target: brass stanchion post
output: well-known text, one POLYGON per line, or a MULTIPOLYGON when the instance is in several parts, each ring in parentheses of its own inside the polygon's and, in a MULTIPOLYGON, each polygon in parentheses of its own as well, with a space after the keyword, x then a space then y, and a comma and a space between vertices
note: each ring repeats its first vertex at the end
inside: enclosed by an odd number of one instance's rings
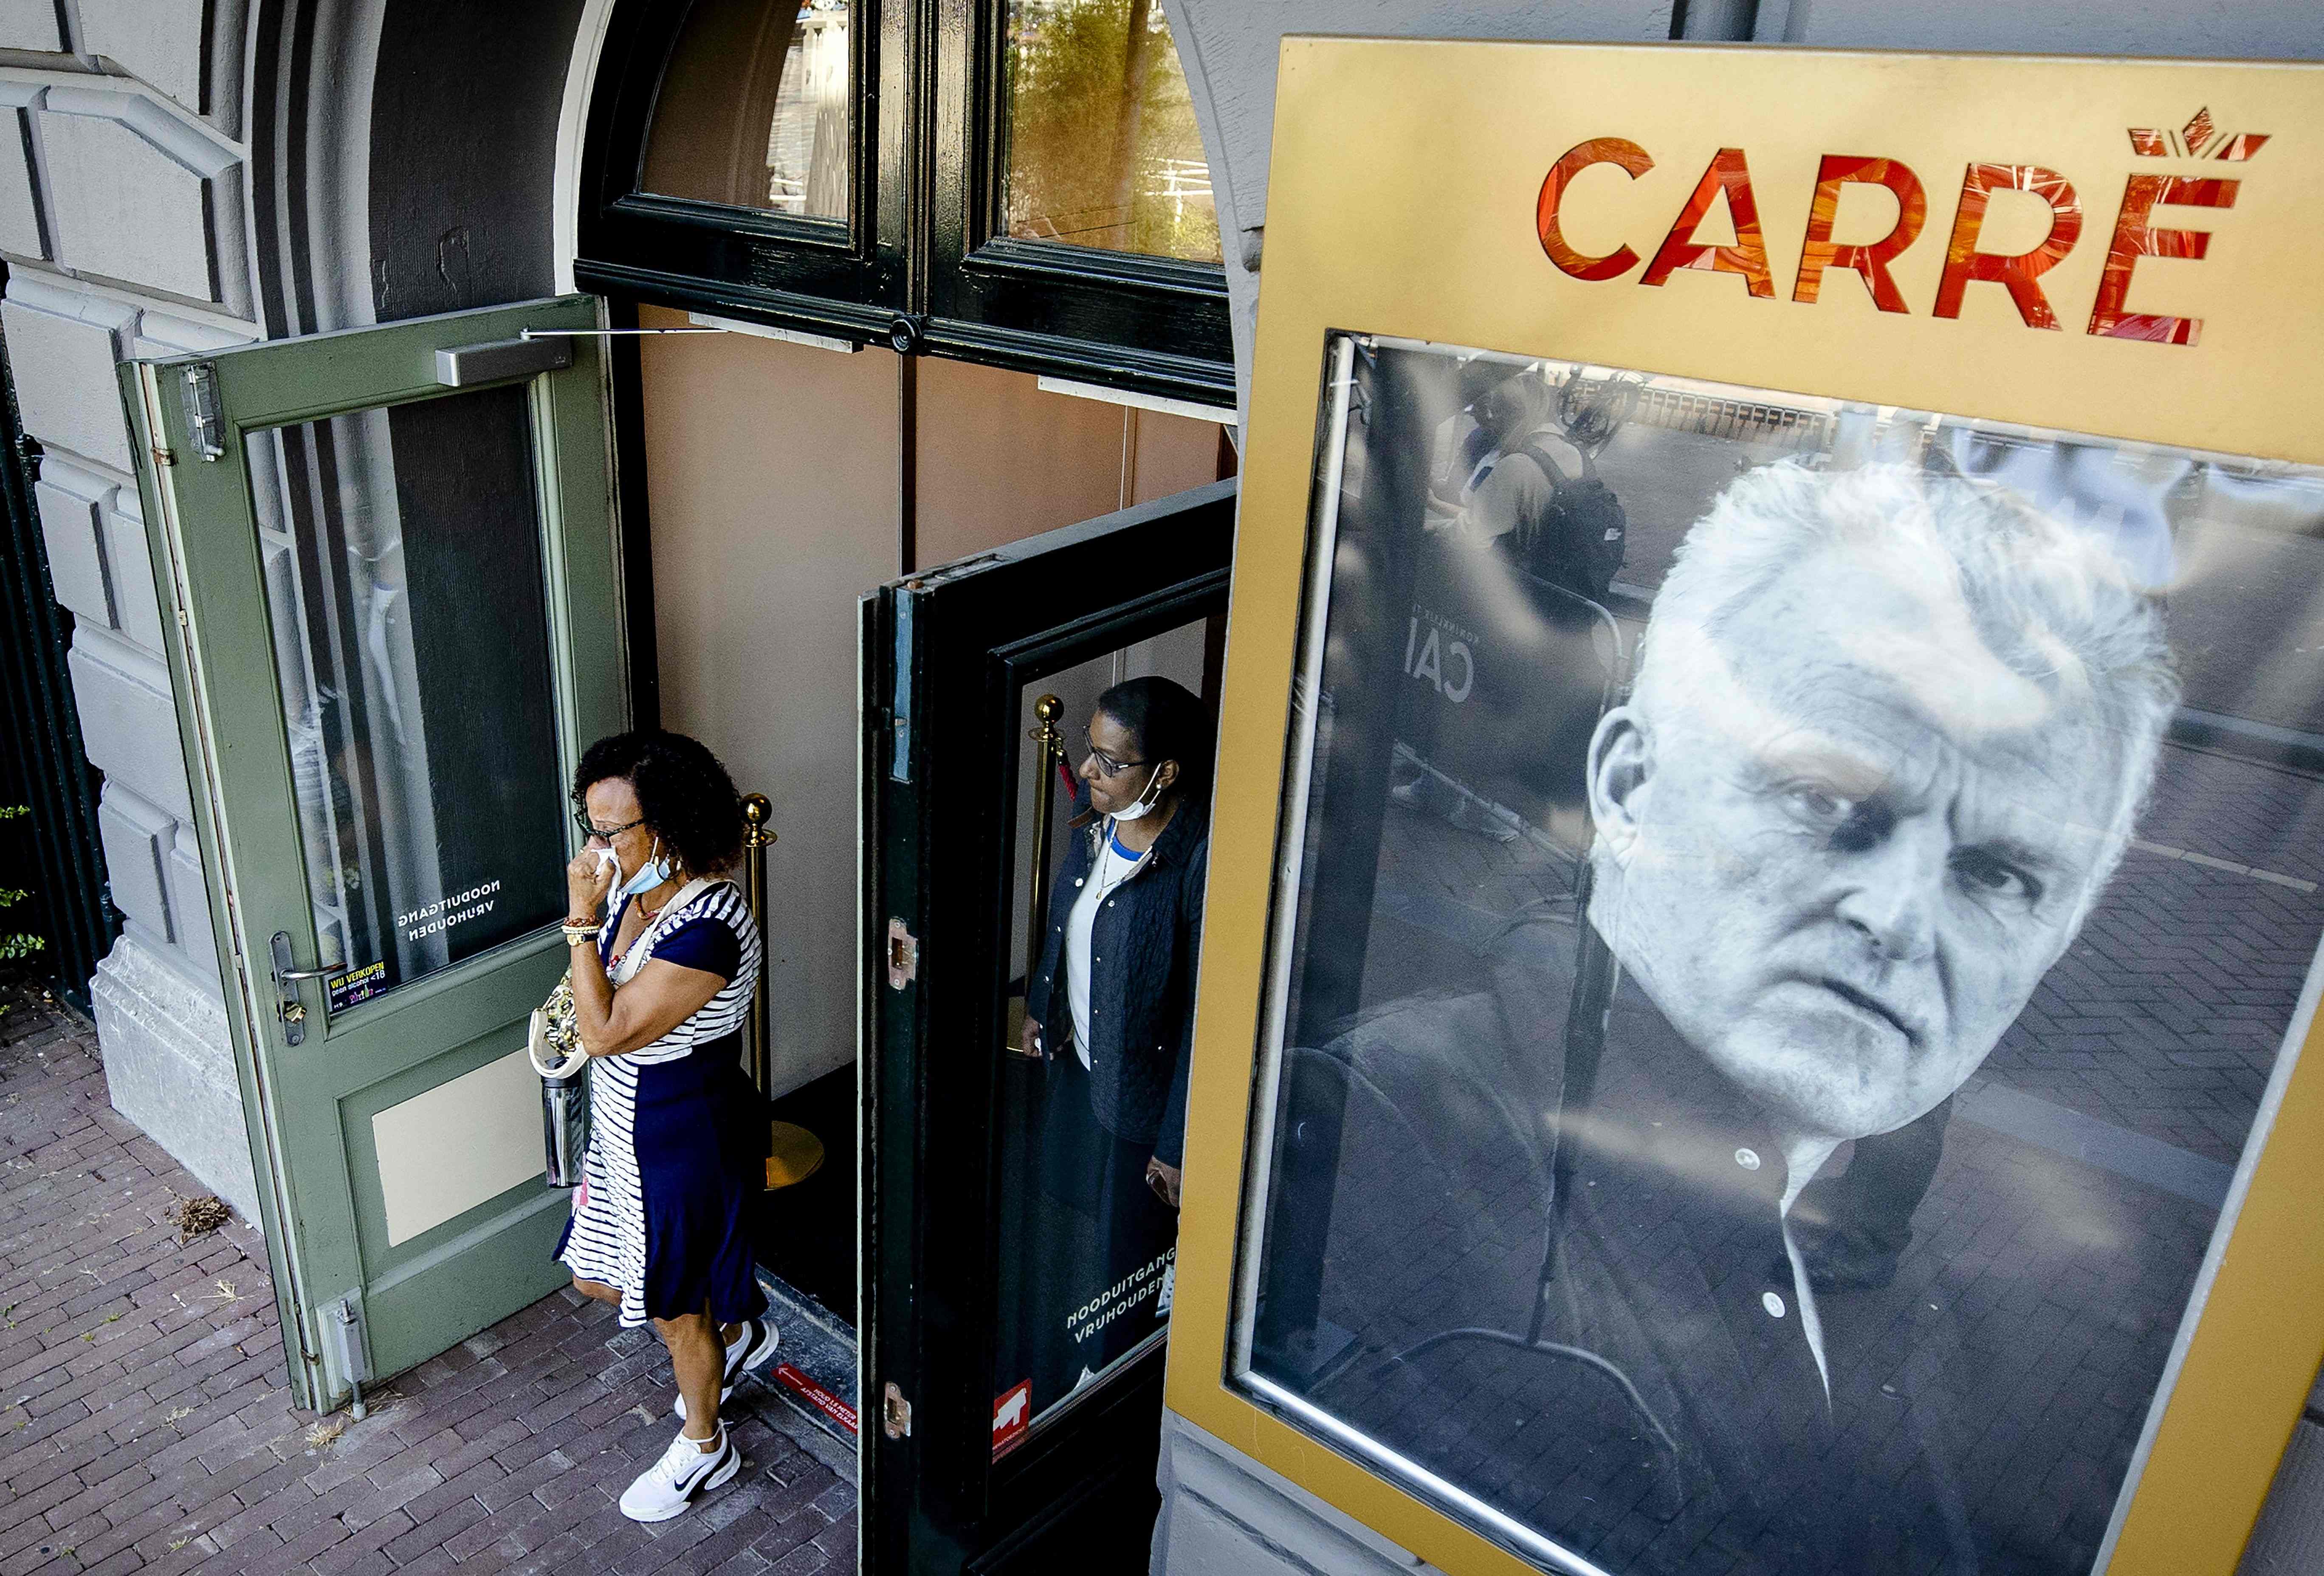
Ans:
MULTIPOLYGON (((772 806, 767 796, 754 793, 744 797, 742 806, 745 825, 745 893, 761 943, 763 959, 770 959, 765 850, 778 840, 769 825, 772 806)), ((793 1122, 771 1121, 767 1138, 764 1180, 769 1190, 800 1183, 820 1167, 825 1156, 824 1145, 815 1134, 793 1122)), ((771 1092, 770 1011, 766 965, 763 961, 760 986, 752 1000, 748 1017, 750 1076, 763 1096, 771 1092)))
MULTIPOLYGON (((1027 942, 1028 974, 1038 965, 1045 947, 1050 879, 1050 857, 1056 763, 1064 754, 1064 736, 1056 723, 1062 713, 1062 701, 1052 693, 1038 696, 1033 708, 1038 723, 1028 735, 1036 743, 1032 843, 1027 942)), ((1017 1034, 1010 1049, 1021 1056, 1034 1055, 1024 1044, 1025 1034, 1017 1034)))
MULTIPOLYGON (((777 841, 777 834, 766 825, 771 814, 771 804, 766 795, 754 793, 745 797, 741 806, 745 824, 746 898, 761 942, 762 960, 766 957, 768 938, 765 849, 777 841)), ((770 1072, 770 1009, 762 962, 761 981, 748 1010, 750 1077, 762 1094, 769 1092, 770 1072)))
POLYGON ((1055 785, 1054 764, 1063 754, 1064 736, 1056 723, 1062 712, 1062 701, 1054 695, 1044 694, 1036 702, 1034 710, 1038 724, 1028 735, 1037 744, 1037 778, 1034 788, 1034 830, 1028 928, 1028 966, 1038 964, 1045 938, 1049 896, 1052 811, 1055 785))

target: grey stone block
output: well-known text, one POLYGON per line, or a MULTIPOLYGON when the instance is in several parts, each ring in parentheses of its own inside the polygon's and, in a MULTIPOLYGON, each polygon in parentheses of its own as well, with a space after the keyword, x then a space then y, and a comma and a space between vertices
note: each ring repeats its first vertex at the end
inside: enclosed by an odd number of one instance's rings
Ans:
POLYGON ((171 816, 115 783, 107 782, 100 800, 98 820, 110 889, 115 907, 161 936, 174 939, 176 933, 171 923, 164 861, 174 842, 176 824, 171 816))
POLYGON ((242 165, 234 154, 143 94, 53 86, 37 116, 52 200, 55 254, 66 267, 147 290, 219 305, 237 314, 248 310, 247 255, 242 235, 242 165))
POLYGON ((23 81, 0 81, 0 253, 44 262, 50 257, 46 220, 32 136, 31 112, 41 105, 46 89, 23 81))
POLYGON ((218 967, 208 892, 196 835, 191 827, 180 824, 174 829, 174 841, 165 865, 176 941, 190 970, 205 973, 218 967))
POLYGON ((114 374, 123 332, 136 321, 136 309, 24 272, 13 273, 0 314, 14 372, 24 430, 42 441, 128 474, 134 462, 114 374))
POLYGON ((258 1221, 257 1190, 222 998, 169 963, 133 931, 124 933, 97 969, 91 991, 111 1103, 248 1221, 258 1221))
POLYGON ((134 338, 132 354, 136 356, 161 358, 226 348, 250 342, 257 336, 255 330, 232 331, 215 325, 184 318, 149 309, 143 314, 134 338))
POLYGON ((158 657, 163 653, 161 621, 137 494, 125 487, 115 492, 113 503, 103 514, 109 584, 113 592, 116 627, 123 635, 158 657))
POLYGON ((167 669, 162 664, 117 638, 83 627, 76 631, 68 660, 88 758, 112 779, 180 820, 190 820, 192 811, 167 669))
POLYGON ((117 490, 109 482, 61 463, 44 462, 34 489, 55 600, 81 619, 109 629, 116 622, 109 587, 102 520, 117 490))
POLYGON ((65 50, 59 9, 53 0, 0 0, 0 47, 47 52, 60 52, 65 50))
POLYGON ((204 0, 78 0, 78 16, 81 52, 102 57, 184 107, 199 115, 204 109, 201 78, 208 43, 203 24, 204 0))

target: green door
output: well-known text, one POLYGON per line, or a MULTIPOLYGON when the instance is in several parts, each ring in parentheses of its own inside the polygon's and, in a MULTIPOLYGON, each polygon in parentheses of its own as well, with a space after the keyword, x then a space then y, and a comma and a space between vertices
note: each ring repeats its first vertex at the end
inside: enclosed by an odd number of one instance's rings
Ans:
POLYGON ((568 298, 124 366, 155 576, 174 626, 170 661, 295 1397, 318 1409, 438 1353, 546 1293, 566 1278, 549 1258, 568 1197, 544 1185, 539 1086, 522 1054, 528 1018, 565 969, 563 866, 574 843, 565 783, 581 748, 627 722, 625 650, 609 469, 602 341, 585 333, 526 339, 524 330, 595 330, 594 298, 568 298))

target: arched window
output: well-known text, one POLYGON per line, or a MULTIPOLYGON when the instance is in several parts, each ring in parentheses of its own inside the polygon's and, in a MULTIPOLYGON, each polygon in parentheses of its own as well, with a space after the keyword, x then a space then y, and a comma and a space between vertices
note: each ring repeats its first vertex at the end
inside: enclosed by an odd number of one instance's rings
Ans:
POLYGON ((1204 401, 1232 402, 1231 353, 1211 181, 1185 78, 1158 0, 985 0, 937 9, 866 0, 633 0, 616 12, 603 51, 586 136, 576 279, 610 294, 1204 401))
POLYGON ((844 221, 851 214, 853 75, 849 0, 768 5, 762 0, 700 0, 676 40, 647 128, 639 187, 647 192, 809 218, 844 221))

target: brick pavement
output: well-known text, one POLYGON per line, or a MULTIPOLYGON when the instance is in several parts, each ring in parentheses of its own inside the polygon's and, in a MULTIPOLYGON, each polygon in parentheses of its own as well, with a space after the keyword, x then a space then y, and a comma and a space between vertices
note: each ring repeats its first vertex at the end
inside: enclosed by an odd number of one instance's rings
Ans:
POLYGON ((730 1405, 744 1471, 692 1512, 653 1529, 627 1522, 613 1499, 673 1433, 669 1367, 650 1331, 619 1332, 611 1310, 564 1291, 383 1387, 363 1423, 292 1408, 261 1234, 241 1221, 183 1246, 163 1213, 202 1188, 108 1104, 93 1030, 80 1019, 28 1006, 0 1018, 0 1576, 196 1571, 247 1576, 461 1571, 773 1572, 792 1576, 853 1569, 854 1488, 799 1443, 811 1431, 779 1402, 748 1387, 730 1405))

